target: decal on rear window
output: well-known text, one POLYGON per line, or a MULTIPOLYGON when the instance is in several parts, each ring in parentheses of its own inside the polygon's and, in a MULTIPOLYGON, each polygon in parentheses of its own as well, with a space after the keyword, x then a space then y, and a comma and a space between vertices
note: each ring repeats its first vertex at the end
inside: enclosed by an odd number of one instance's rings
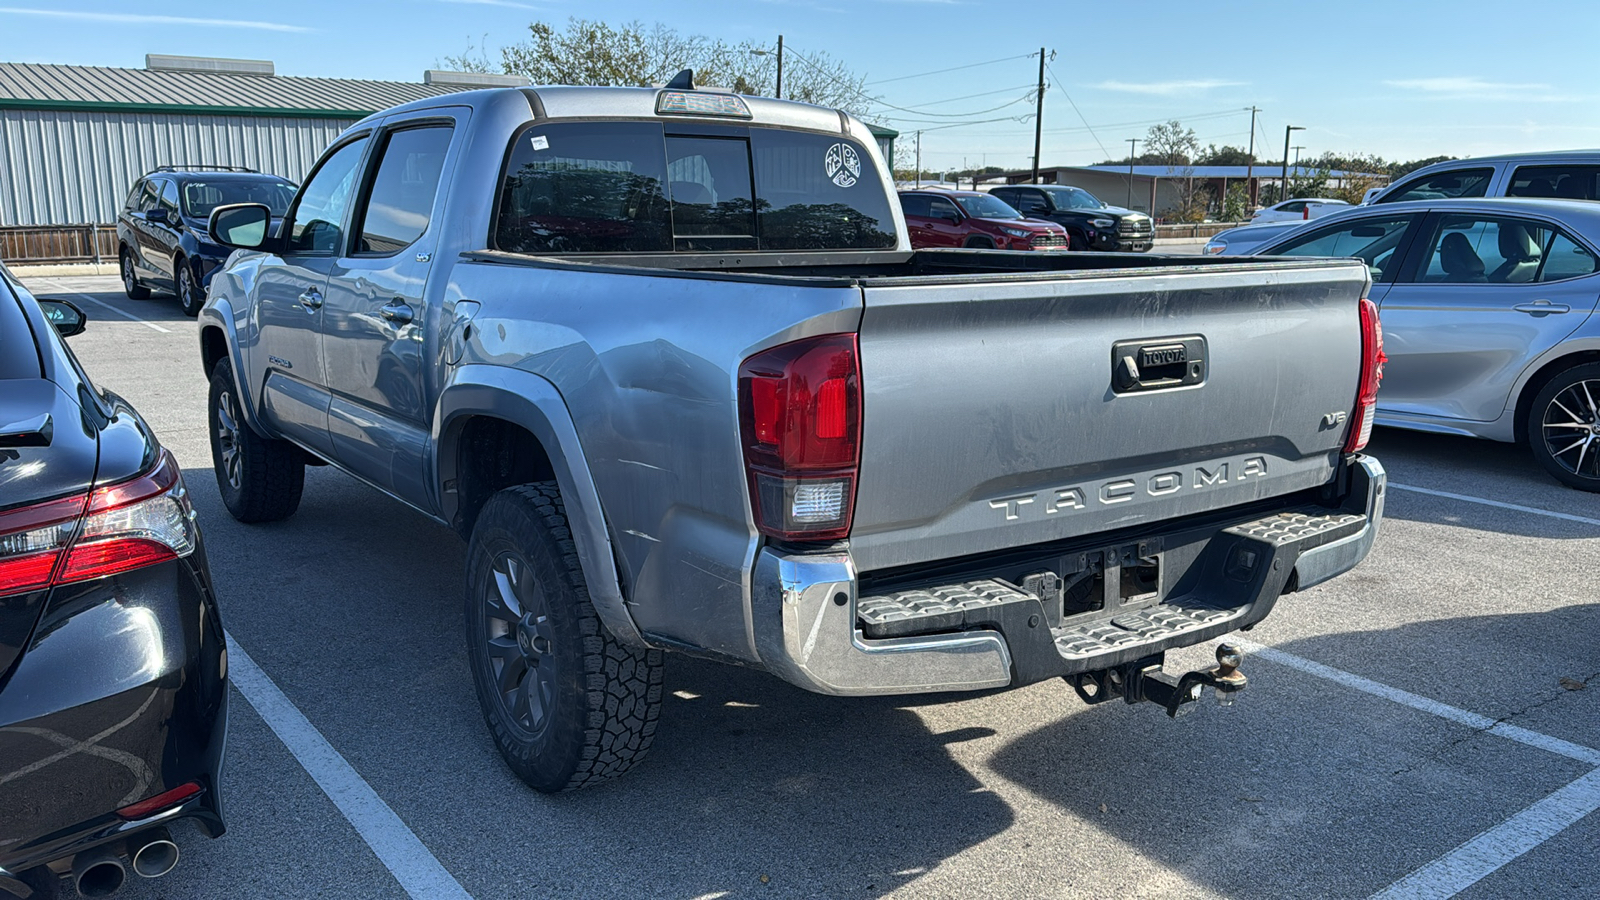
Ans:
POLYGON ((825 156, 825 172, 835 185, 847 188, 855 185, 860 175, 860 159, 854 148, 845 143, 836 143, 829 147, 825 156))

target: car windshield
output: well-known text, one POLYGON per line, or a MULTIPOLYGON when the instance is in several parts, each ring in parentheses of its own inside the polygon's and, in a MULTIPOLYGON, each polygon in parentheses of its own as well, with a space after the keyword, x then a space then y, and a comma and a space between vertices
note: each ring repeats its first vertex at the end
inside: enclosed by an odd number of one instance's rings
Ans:
POLYGON ((1019 212, 1004 201, 987 194, 973 196, 962 196, 954 198, 969 216, 980 218, 1013 220, 1024 218, 1019 212))
POLYGON ((1081 189, 1068 187, 1055 189, 1051 191, 1057 208, 1068 209, 1101 209, 1106 208, 1106 204, 1090 193, 1081 189))
POLYGON ((275 181, 220 180, 211 182, 189 181, 183 185, 182 198, 185 215, 197 218, 207 218, 217 206, 243 203, 257 203, 267 205, 273 217, 281 217, 285 214, 294 195, 294 187, 287 182, 275 181))

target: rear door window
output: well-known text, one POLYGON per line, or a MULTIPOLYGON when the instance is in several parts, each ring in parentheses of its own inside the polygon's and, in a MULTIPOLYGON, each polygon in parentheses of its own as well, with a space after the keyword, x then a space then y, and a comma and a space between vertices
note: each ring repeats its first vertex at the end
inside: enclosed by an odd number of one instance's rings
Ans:
POLYGON ((1374 202, 1383 203, 1422 200, 1432 200, 1482 197, 1486 195, 1494 174, 1493 168, 1476 168, 1452 170, 1418 178, 1404 183, 1380 197, 1374 202))
POLYGON ((427 230, 453 131, 448 125, 404 129, 389 134, 361 215, 357 255, 386 255, 398 252, 419 239, 427 230))
POLYGON ((1594 274, 1600 267, 1594 253, 1558 230, 1544 250, 1536 280, 1540 283, 1558 281, 1594 274))
POLYGON ((587 123, 534 126, 515 137, 503 181, 494 242, 498 249, 523 253, 642 253, 671 251, 671 220, 667 195, 663 127, 656 123, 587 123))
POLYGON ((1514 172, 1506 194, 1510 197, 1535 197, 1591 200, 1600 199, 1600 191, 1596 190, 1600 174, 1600 166, 1519 166, 1514 172))
POLYGON ((943 219, 959 219, 961 214, 958 208, 951 200, 941 197, 934 197, 929 199, 929 215, 934 218, 943 219))
POLYGON ((925 218, 930 215, 929 197, 923 195, 910 194, 900 196, 903 216, 925 218))
POLYGON ((1325 228, 1297 238, 1277 247, 1262 252, 1266 255, 1324 257, 1357 257, 1367 264, 1376 283, 1394 280, 1406 233, 1416 215, 1391 217, 1362 219, 1325 228))

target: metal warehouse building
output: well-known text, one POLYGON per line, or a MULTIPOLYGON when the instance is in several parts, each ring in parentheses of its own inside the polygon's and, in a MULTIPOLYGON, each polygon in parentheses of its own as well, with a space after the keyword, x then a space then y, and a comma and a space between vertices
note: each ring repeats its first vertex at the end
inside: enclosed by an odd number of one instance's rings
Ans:
POLYGON ((272 62, 149 55, 144 69, 0 63, 0 227, 6 239, 0 247, 7 259, 90 257, 95 247, 80 245, 78 253, 64 252, 63 239, 93 232, 83 226, 110 225, 135 179, 162 165, 237 165, 301 181, 319 154, 344 128, 368 114, 403 102, 473 88, 527 84, 516 77, 429 71, 421 83, 275 76, 272 62))

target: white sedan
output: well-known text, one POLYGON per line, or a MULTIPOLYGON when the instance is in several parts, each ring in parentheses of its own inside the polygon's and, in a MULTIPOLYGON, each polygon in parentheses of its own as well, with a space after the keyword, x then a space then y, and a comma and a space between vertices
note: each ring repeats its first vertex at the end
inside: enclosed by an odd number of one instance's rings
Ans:
POLYGON ((1272 206, 1258 210, 1252 215, 1251 224, 1263 224, 1275 222, 1311 219, 1344 209, 1350 208, 1351 204, 1343 200, 1319 198, 1298 198, 1284 201, 1272 206))

